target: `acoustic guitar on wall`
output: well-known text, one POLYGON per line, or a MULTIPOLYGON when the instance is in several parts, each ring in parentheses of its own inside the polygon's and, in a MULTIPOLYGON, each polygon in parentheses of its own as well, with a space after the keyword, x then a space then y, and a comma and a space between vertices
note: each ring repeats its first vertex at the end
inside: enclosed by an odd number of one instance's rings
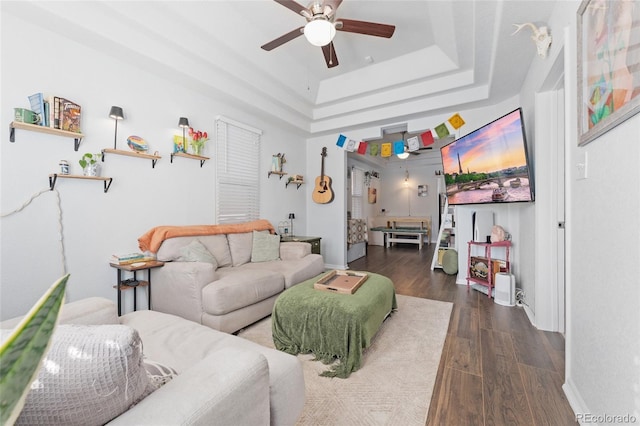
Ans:
POLYGON ((324 160, 327 155, 327 148, 323 146, 321 154, 322 159, 321 162, 321 175, 315 179, 315 187, 313 191, 312 196, 313 201, 319 204, 324 204, 332 202, 334 198, 334 194, 331 188, 331 178, 324 173, 324 160))

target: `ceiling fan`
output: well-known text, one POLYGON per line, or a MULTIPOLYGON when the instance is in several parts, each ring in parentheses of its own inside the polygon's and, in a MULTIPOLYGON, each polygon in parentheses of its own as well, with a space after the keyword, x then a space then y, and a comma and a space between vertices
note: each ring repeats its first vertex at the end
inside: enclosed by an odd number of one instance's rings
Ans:
POLYGON ((270 51, 281 45, 298 37, 303 34, 312 45, 321 46, 328 69, 338 65, 338 61, 333 44, 333 39, 337 31, 341 31, 388 38, 392 37, 396 26, 363 21, 346 19, 336 20, 336 11, 343 0, 315 0, 306 8, 294 0, 273 0, 307 19, 306 25, 293 30, 261 46, 265 51, 270 51))

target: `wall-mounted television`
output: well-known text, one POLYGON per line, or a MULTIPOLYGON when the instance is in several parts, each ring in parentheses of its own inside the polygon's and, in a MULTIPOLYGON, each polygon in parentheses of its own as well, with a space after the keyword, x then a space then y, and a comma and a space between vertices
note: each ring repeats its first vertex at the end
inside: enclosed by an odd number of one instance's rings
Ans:
POLYGON ((521 107, 442 147, 441 152, 446 189, 449 205, 505 203, 534 201, 533 180, 527 153, 527 146, 521 107))

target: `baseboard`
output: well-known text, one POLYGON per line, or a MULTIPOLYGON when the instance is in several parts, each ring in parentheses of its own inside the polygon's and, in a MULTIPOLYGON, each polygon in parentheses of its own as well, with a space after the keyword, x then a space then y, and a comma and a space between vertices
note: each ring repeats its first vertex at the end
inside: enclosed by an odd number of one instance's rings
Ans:
MULTIPOLYGON (((570 379, 566 379, 566 380, 562 387, 563 390, 571 407, 575 414, 579 414, 590 413, 584 401, 577 390, 574 383, 570 379)), ((577 420, 579 424, 584 424, 584 419, 581 420, 580 416, 576 416, 576 420, 577 420)))
POLYGON ((535 320, 535 314, 531 309, 529 306, 525 305, 523 306, 529 320, 533 326, 537 328, 535 320))
POLYGON ((324 264, 325 270, 345 270, 349 269, 348 265, 342 265, 324 264))

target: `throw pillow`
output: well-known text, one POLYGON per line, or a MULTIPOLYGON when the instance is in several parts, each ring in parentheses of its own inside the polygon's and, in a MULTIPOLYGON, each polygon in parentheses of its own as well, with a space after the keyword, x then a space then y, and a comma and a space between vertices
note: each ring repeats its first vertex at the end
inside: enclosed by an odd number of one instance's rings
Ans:
POLYGON ((214 265, 214 269, 217 269, 218 266, 216 258, 209 251, 199 240, 196 239, 186 246, 185 246, 180 249, 180 256, 176 261, 191 262, 206 262, 210 263, 214 265))
POLYGON ((156 361, 150 360, 145 357, 143 364, 150 382, 151 391, 159 389, 162 386, 178 375, 178 373, 172 368, 156 361))
POLYGON ((130 327, 122 325, 59 325, 53 335, 50 347, 46 355, 41 368, 27 396, 23 410, 17 420, 16 425, 46 424, 51 425, 103 425, 127 410, 146 394, 150 381, 142 364, 142 343, 137 331, 130 327))
POLYGON ((253 231, 253 242, 251 258, 251 262, 261 262, 277 260, 279 259, 280 241, 280 235, 272 235, 267 232, 261 232, 253 231))

